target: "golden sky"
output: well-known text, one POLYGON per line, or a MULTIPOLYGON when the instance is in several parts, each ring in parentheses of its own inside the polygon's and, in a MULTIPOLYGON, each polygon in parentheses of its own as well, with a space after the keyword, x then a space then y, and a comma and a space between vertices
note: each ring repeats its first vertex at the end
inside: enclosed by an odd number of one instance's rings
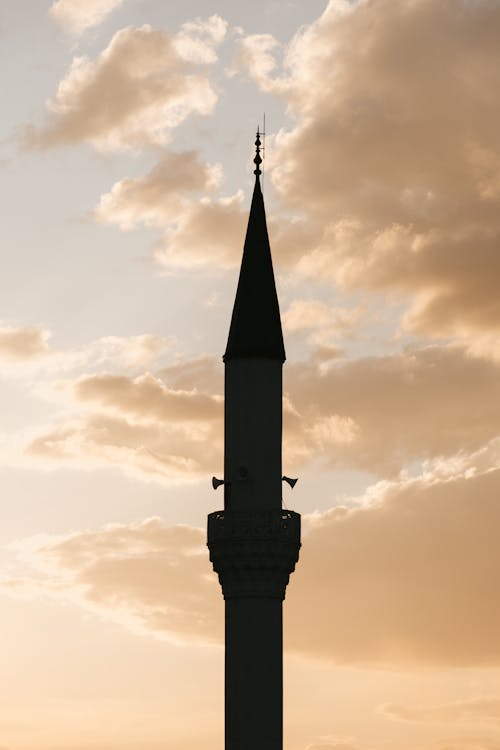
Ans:
POLYGON ((285 601, 285 745, 288 750, 500 750, 500 295, 500 0, 339 0, 166 3, 156 0, 6 0, 0 7, 2 257, 0 325, 0 643, 0 750, 216 750, 223 746, 223 600, 205 549, 205 516, 223 502, 209 484, 222 471, 222 363, 252 187, 252 153, 255 128, 266 111, 265 195, 287 353, 284 375, 284 470, 301 481, 284 502, 303 515, 303 549, 285 601))

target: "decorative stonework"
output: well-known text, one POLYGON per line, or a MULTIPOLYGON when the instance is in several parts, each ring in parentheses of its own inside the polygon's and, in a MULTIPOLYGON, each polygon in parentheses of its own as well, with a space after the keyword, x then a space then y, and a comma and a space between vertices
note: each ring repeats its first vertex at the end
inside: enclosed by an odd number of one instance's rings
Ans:
POLYGON ((208 545, 213 566, 219 577, 225 599, 236 597, 267 597, 284 599, 286 586, 298 560, 300 545, 300 514, 282 509, 239 509, 241 510, 218 511, 208 515, 208 545))

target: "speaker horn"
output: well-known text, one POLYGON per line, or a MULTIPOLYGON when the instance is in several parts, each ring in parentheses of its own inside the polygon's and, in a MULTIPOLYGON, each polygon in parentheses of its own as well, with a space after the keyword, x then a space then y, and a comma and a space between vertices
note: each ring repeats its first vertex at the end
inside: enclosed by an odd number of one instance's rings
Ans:
POLYGON ((289 486, 293 489, 298 480, 298 478, 291 478, 283 475, 282 480, 283 481, 290 485, 289 486))
POLYGON ((212 486, 215 491, 219 486, 226 484, 225 483, 225 481, 217 478, 214 475, 212 478, 212 486))

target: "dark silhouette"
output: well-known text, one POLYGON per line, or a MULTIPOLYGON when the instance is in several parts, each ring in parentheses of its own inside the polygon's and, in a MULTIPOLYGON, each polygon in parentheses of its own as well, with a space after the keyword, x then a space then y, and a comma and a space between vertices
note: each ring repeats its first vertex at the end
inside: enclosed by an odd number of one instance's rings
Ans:
POLYGON ((214 569, 218 573, 225 601, 225 750, 283 750, 283 671, 282 606, 289 577, 298 559, 300 544, 300 515, 282 508, 282 480, 293 488, 296 481, 282 475, 282 369, 285 353, 260 179, 260 136, 257 130, 255 183, 238 285, 224 360, 225 366, 225 437, 224 480, 212 479, 213 488, 224 485, 224 510, 208 515, 208 544, 214 569))
POLYGON ((267 230, 264 203, 260 183, 260 137, 257 133, 256 147, 257 153, 255 158, 256 168, 254 172, 256 177, 240 272, 226 350, 223 358, 225 363, 236 357, 261 357, 285 361, 285 354, 278 301, 275 284, 270 247, 267 230))

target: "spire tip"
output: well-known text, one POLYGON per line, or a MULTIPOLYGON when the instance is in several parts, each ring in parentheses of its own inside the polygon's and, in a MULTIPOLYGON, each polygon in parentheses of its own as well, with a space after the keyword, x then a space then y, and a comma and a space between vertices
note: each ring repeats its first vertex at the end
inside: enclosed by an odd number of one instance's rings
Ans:
POLYGON ((260 131, 258 125, 257 130, 255 143, 256 149, 256 153, 255 157, 253 161, 256 166, 254 173, 257 177, 262 174, 260 167, 261 162, 262 164, 262 159, 260 155, 261 147, 260 131))

